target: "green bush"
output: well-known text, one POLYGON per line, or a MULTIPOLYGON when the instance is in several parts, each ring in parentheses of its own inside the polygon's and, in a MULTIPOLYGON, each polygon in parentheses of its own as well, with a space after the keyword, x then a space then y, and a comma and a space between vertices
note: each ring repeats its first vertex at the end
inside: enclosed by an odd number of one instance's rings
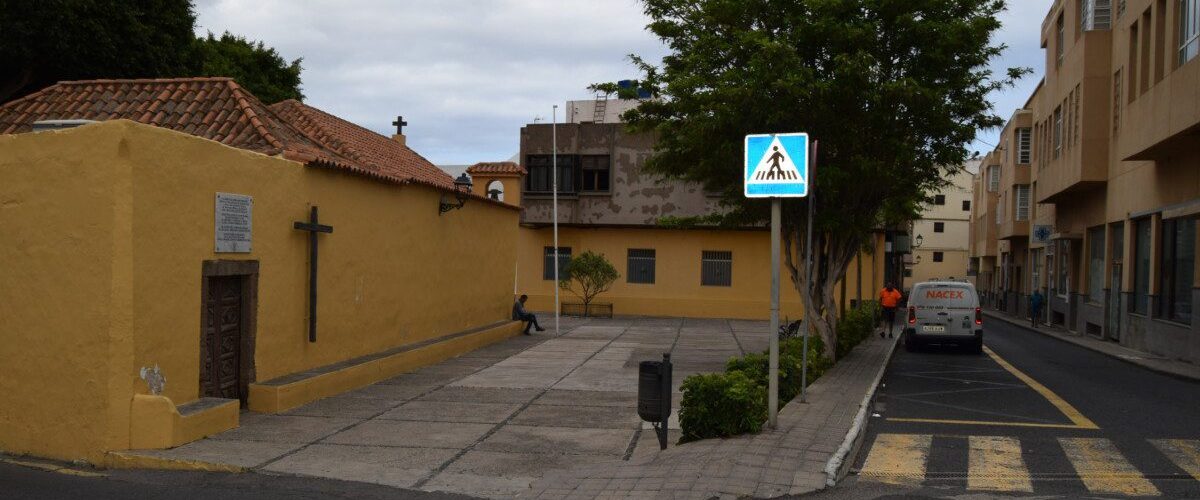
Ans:
POLYGON ((759 432, 767 417, 767 389, 741 371, 731 371, 726 373, 698 374, 687 377, 682 384, 683 396, 680 406, 679 417, 682 432, 680 443, 715 437, 726 437, 746 433, 759 432))
POLYGON ((851 309, 837 322, 837 344, 836 352, 838 359, 847 355, 853 347, 874 333, 877 316, 879 312, 877 302, 868 302, 857 308, 851 309))
MULTIPOLYGON (((681 442, 759 432, 766 419, 769 353, 763 352, 728 359, 724 373, 694 375, 685 379, 682 386, 683 396, 680 407, 681 442)), ((804 337, 789 337, 779 341, 779 395, 781 407, 800 394, 804 348, 804 337)), ((837 352, 839 359, 849 353, 854 346, 874 333, 877 304, 869 303, 850 311, 838 322, 838 341, 837 352)), ((833 366, 833 362, 824 355, 824 341, 818 336, 810 335, 808 339, 807 383, 810 385, 833 366)))

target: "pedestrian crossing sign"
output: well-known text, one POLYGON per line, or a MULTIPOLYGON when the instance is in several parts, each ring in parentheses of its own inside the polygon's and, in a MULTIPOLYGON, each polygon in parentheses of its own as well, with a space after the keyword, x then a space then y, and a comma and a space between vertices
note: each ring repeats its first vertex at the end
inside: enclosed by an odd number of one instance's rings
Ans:
POLYGON ((782 134, 754 134, 745 136, 744 181, 744 196, 748 198, 793 197, 804 197, 808 195, 808 136, 804 133, 784 133, 782 134))

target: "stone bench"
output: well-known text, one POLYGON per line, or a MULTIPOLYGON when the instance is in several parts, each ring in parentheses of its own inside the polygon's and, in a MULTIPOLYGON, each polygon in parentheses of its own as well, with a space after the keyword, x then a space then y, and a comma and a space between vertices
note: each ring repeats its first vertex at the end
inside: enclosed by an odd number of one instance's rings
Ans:
POLYGON ((307 403, 359 388, 460 355, 520 333, 522 322, 505 320, 496 323, 435 338, 308 370, 287 375, 270 380, 249 384, 248 408, 252 411, 266 413, 280 413, 307 403))

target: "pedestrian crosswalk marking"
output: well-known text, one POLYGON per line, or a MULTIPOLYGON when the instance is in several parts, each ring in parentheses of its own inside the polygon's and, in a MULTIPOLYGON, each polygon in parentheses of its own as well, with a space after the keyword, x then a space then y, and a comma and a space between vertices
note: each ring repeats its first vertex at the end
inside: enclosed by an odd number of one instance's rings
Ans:
MULTIPOLYGON (((1031 472, 1023 457, 1019 438, 1008 436, 947 435, 943 438, 967 439, 967 472, 927 471, 933 434, 898 434, 882 433, 877 435, 859 472, 860 480, 920 488, 925 481, 966 480, 968 490, 999 492, 1032 493, 1034 482, 1080 481, 1091 493, 1139 496, 1156 496, 1162 494, 1151 481, 1200 481, 1200 440, 1168 439, 1149 440, 1153 445, 1187 474, 1172 472, 1143 473, 1125 458, 1112 441, 1102 438, 1057 438, 1058 442, 1075 472, 1031 472)), ((960 448, 939 448, 942 452, 957 452, 960 448)))
POLYGON ((1022 455, 1019 440, 1011 437, 989 436, 969 436, 968 459, 969 465, 968 490, 978 490, 1012 492, 1033 492, 1032 483, 1022 455))
POLYGON ((1079 477, 1091 493, 1142 496, 1156 496, 1160 494, 1159 490, 1140 473, 1132 464, 1128 462, 1111 441, 1099 438, 1058 438, 1059 442, 1079 477))
POLYGON ((1166 456, 1180 468, 1200 482, 1200 441, 1176 439, 1151 440, 1151 442, 1166 456))
POLYGON ((904 434, 878 434, 873 446, 861 471, 860 476, 868 477, 880 482, 891 484, 919 487, 925 476, 927 461, 932 439, 932 435, 904 434))

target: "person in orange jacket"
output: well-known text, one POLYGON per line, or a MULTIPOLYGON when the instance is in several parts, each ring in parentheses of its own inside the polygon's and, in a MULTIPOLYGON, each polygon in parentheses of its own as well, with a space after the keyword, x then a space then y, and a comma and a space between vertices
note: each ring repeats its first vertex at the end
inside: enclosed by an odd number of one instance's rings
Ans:
MULTIPOLYGON (((893 336, 892 332, 896 314, 896 310, 902 298, 902 293, 888 282, 879 294, 880 303, 882 307, 884 319, 886 323, 887 327, 886 337, 891 338, 893 336)), ((880 331, 881 338, 885 337, 885 332, 880 331)))

